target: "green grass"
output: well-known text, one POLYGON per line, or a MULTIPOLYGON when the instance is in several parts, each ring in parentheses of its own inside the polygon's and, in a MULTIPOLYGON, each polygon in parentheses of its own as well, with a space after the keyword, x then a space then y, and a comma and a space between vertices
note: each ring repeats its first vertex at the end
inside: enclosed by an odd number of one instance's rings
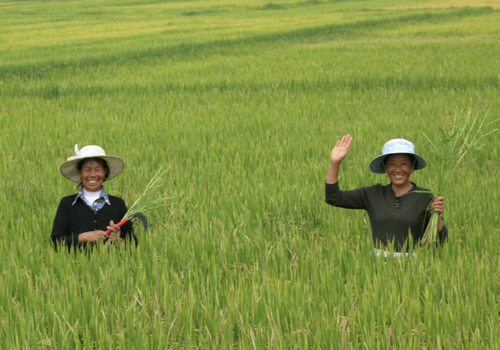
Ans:
POLYGON ((5 349, 180 349, 267 349, 499 349, 499 220, 496 190, 499 186, 498 138, 490 136, 474 162, 457 172, 446 195, 446 219, 451 241, 439 252, 419 251, 416 261, 377 261, 370 253, 372 246, 368 217, 362 212, 331 208, 324 203, 324 184, 331 147, 344 133, 351 133, 355 140, 341 170, 341 186, 345 189, 387 181, 386 177, 369 173, 368 165, 389 138, 409 138, 430 165, 411 177, 420 187, 436 188, 437 160, 422 132, 436 139, 440 134, 436 124, 447 128, 454 116, 468 113, 494 121, 500 115, 499 10, 488 1, 472 1, 453 6, 447 1, 231 1, 227 0, 193 1, 0 1, 0 165, 3 176, 0 185, 0 316, 0 348, 5 349), (73 185, 59 174, 59 166, 72 154, 74 144, 100 144, 107 153, 125 158, 125 172, 105 185, 107 191, 122 196, 130 206, 162 164, 168 168, 162 189, 168 205, 146 213, 153 231, 141 236, 138 249, 128 252, 105 248, 92 256, 54 253, 49 235, 59 199, 74 192, 73 185))

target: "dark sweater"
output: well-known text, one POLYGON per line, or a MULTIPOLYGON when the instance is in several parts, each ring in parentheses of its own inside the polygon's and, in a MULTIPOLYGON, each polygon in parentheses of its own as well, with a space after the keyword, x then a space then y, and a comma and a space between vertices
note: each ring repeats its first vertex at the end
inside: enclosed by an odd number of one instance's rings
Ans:
MULTIPOLYGON (((79 247, 78 242, 78 235, 84 232, 98 230, 106 231, 111 219, 116 223, 123 219, 127 211, 125 203, 121 198, 109 195, 111 205, 105 204, 103 208, 95 212, 85 204, 80 197, 73 206, 72 204, 77 196, 76 194, 62 198, 57 211, 54 221, 51 237, 54 243, 56 250, 58 245, 65 244, 69 250, 79 247)), ((136 240, 133 230, 132 224, 129 222, 121 227, 120 237, 127 241, 132 239, 136 240)), ((81 246, 86 246, 86 243, 81 246)))
MULTIPOLYGON (((427 189, 418 187, 414 183, 411 191, 397 198, 390 184, 384 186, 379 184, 341 192, 338 182, 334 184, 326 184, 325 191, 325 200, 329 205, 350 209, 363 209, 367 211, 371 225, 373 242, 377 248, 381 246, 388 247, 394 239, 395 250, 401 251, 408 237, 408 231, 410 227, 413 241, 418 242, 422 237, 432 212, 427 209, 434 196, 430 193, 417 193, 413 191, 428 191, 427 189)), ((445 225, 439 233, 440 242, 446 241, 448 232, 445 225)))

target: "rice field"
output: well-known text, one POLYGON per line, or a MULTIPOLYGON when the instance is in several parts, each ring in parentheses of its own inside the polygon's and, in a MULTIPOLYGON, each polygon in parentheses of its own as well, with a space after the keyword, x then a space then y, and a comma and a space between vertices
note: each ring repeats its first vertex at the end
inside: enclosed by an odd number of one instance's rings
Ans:
POLYGON ((492 133, 466 165, 457 170, 444 192, 447 208, 444 217, 451 239, 442 249, 418 250, 416 260, 375 259, 367 214, 330 207, 324 203, 324 183, 332 147, 342 135, 350 133, 355 139, 339 175, 343 190, 388 181, 386 176, 369 173, 368 165, 389 138, 409 138, 429 165, 411 176, 420 187, 437 188, 439 162, 424 134, 437 140, 455 119, 471 115, 492 122, 500 117, 500 7, 497 0, 247 0, 164 1, 156 0, 97 0, 63 1, 0 0, 0 166, 3 174, 0 183, 0 349, 500 349, 500 303, 499 134, 492 133), (106 190, 132 204, 161 166, 167 169, 160 188, 151 198, 161 199, 161 205, 146 213, 152 229, 144 234, 138 225, 139 246, 128 251, 107 245, 92 255, 55 253, 49 235, 60 198, 74 193, 76 187, 59 173, 59 167, 73 152, 74 145, 96 144, 125 160, 125 172, 105 185, 106 190))

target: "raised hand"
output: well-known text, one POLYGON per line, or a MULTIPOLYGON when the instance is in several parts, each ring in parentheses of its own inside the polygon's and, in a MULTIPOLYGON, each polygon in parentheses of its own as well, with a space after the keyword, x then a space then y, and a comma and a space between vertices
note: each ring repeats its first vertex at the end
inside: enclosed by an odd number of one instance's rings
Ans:
POLYGON ((337 142, 331 153, 331 163, 338 164, 340 164, 347 154, 353 138, 348 134, 346 135, 345 135, 339 140, 337 142))
POLYGON ((331 153, 331 159, 329 168, 326 179, 326 184, 334 184, 338 182, 338 176, 340 165, 342 161, 346 156, 349 151, 350 146, 353 138, 349 134, 345 135, 339 140, 337 142, 331 153))

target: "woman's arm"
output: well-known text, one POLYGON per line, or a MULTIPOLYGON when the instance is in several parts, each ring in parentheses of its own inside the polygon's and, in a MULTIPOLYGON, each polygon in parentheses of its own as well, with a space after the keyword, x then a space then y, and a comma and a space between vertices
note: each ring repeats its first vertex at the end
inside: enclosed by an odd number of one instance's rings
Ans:
POLYGON ((120 227, 115 224, 113 220, 111 220, 107 229, 111 231, 109 235, 105 231, 101 230, 90 231, 81 233, 78 236, 78 243, 81 245, 87 242, 95 243, 98 242, 105 241, 109 239, 116 240, 120 243, 124 241, 120 236, 121 232, 120 227))
POLYGON ((334 184, 338 182, 338 175, 341 163, 346 156, 349 151, 350 146, 353 138, 349 134, 342 136, 342 139, 337 141, 336 145, 333 149, 331 153, 330 164, 326 179, 326 184, 334 184))
POLYGON ((438 225, 438 232, 440 232, 443 230, 444 224, 443 220, 441 216, 444 212, 445 208, 444 197, 436 195, 435 195, 433 203, 431 205, 431 209, 435 212, 439 214, 438 225))
MULTIPOLYGON (((110 238, 117 238, 113 236, 112 237, 113 232, 109 235, 104 232, 106 231, 100 230, 97 230, 93 231, 89 231, 81 233, 78 236, 78 245, 82 245, 87 242, 94 243, 104 241, 110 238)), ((110 228, 108 225, 108 229, 110 228)))
POLYGON ((69 251, 72 247, 76 248, 79 243, 79 238, 78 234, 72 234, 70 231, 70 219, 69 206, 70 204, 67 198, 63 198, 59 204, 54 221, 51 236, 52 242, 53 240, 55 250, 57 251, 59 245, 66 245, 69 251))

